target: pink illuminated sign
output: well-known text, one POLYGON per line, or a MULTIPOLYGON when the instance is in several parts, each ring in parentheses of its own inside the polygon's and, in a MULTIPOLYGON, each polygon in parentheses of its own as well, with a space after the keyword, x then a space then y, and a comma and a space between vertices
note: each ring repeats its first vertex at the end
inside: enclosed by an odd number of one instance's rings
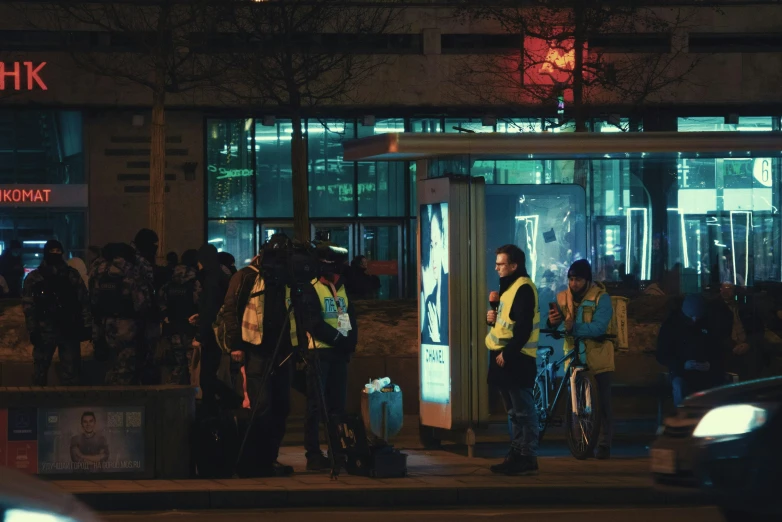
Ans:
POLYGON ((34 90, 37 88, 45 91, 49 89, 39 74, 48 62, 41 62, 37 64, 30 62, 0 62, 0 91, 9 90, 19 91, 22 90, 34 90))

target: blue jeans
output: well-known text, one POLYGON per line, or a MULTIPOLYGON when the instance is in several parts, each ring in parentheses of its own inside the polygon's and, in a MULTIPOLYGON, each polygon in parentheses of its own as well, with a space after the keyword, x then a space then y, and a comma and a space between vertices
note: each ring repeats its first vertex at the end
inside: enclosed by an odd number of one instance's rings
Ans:
MULTIPOLYGON (((344 415, 346 406, 348 361, 320 359, 319 363, 322 388, 325 398, 328 417, 344 415)), ((315 367, 308 368, 307 385, 307 409, 304 428, 305 448, 307 458, 321 454, 319 441, 320 437, 321 404, 317 391, 317 382, 314 372, 315 367)))
POLYGON ((528 456, 537 456, 538 451, 539 433, 538 418, 534 402, 532 389, 524 388, 516 388, 512 389, 501 389, 500 392, 511 423, 511 449, 521 455, 528 456))

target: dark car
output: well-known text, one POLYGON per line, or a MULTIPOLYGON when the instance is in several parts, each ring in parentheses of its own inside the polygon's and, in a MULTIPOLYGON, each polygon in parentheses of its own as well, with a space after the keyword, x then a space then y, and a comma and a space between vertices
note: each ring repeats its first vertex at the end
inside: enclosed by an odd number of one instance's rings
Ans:
POLYGON ((727 520, 748 521, 769 515, 782 515, 782 376, 721 387, 695 394, 684 400, 677 410, 676 416, 667 419, 651 449, 651 468, 657 484, 696 487, 705 493, 709 501, 720 506, 727 520))

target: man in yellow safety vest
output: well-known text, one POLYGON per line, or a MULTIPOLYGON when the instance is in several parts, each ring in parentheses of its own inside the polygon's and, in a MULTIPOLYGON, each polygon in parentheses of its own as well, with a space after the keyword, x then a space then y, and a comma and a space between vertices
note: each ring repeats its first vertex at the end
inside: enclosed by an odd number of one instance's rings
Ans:
POLYGON ((502 463, 491 467, 491 472, 512 475, 532 475, 538 472, 537 452, 538 448, 539 428, 533 395, 534 384, 537 370, 536 357, 540 321, 537 290, 526 269, 526 255, 516 245, 506 245, 497 249, 495 269, 500 277, 500 296, 498 309, 487 312, 487 323, 492 326, 486 338, 486 345, 489 351, 490 360, 488 383, 498 388, 511 421, 513 438, 510 451, 502 463))

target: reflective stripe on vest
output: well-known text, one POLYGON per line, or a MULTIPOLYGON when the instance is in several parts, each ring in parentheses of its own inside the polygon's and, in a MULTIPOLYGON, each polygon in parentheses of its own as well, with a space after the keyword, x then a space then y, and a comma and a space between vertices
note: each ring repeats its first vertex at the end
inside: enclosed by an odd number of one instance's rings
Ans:
POLYGON ((538 295, 536 287, 529 277, 520 277, 501 295, 498 311, 497 321, 488 334, 485 341, 488 349, 493 351, 500 350, 508 345, 513 336, 515 322, 510 316, 511 309, 517 292, 523 285, 529 285, 533 291, 534 299, 534 307, 533 328, 529 339, 522 349, 522 353, 536 358, 540 329, 540 317, 538 303, 538 295))
MULTIPOLYGON (((334 296, 330 287, 318 281, 313 285, 318 297, 321 307, 322 317, 326 323, 336 329, 339 327, 338 319, 340 313, 347 313, 348 301, 344 285, 337 290, 337 296, 338 302, 336 302, 334 296)), ((333 348, 330 344, 310 337, 309 349, 333 348)))

